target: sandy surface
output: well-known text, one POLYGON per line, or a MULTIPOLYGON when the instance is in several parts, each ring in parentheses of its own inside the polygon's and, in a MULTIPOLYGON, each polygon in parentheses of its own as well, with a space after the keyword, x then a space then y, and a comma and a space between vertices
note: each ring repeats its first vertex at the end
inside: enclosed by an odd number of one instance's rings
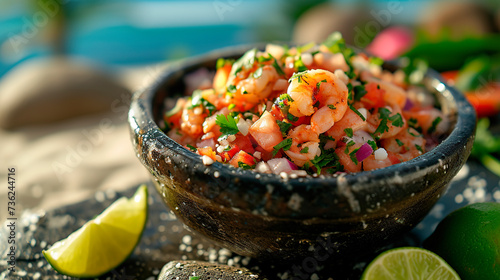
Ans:
MULTIPOLYGON (((126 118, 128 106, 128 100, 117 96, 115 104, 104 104, 110 109, 98 113, 92 112, 69 117, 67 107, 64 111, 65 116, 57 116, 58 110, 52 109, 48 112, 43 112, 44 108, 35 108, 41 112, 33 115, 32 119, 44 114, 55 114, 60 120, 51 122, 27 124, 14 129, 0 129, 0 180, 4 187, 0 188, 0 205, 7 205, 8 197, 8 168, 15 168, 15 211, 18 218, 24 209, 42 209, 46 210, 77 202, 95 194, 99 191, 114 190, 119 191, 149 180, 148 173, 135 156, 130 139, 126 118)), ((155 66, 126 72, 113 82, 121 84, 131 92, 145 85, 159 73, 161 68, 155 66)), ((17 83, 9 93, 0 92, 0 96, 7 94, 22 99, 25 81, 14 81, 17 83)), ((72 86, 71 78, 64 76, 55 79, 65 79, 69 90, 72 86)), ((13 77, 8 75, 0 79, 0 89, 8 80, 13 77)), ((20 104, 17 108, 7 108, 19 111, 9 115, 22 114, 24 109, 20 104)), ((0 212, 0 220, 4 220, 8 214, 3 208, 0 212)), ((50 87, 43 90, 42 95, 51 90, 50 87)), ((85 82, 92 83, 92 76, 85 82)), ((63 93, 64 98, 72 95, 63 93)), ((30 71, 30 64, 25 71, 30 71)))

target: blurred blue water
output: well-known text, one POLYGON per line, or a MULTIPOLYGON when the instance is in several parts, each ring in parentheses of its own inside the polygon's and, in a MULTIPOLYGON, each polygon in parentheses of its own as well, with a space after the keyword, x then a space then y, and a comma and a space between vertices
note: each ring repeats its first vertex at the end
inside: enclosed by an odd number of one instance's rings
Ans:
POLYGON ((25 0, 17 3, 0 0, 0 76, 19 63, 27 59, 53 54, 53 49, 48 42, 43 40, 48 27, 48 22, 60 15, 61 10, 49 4, 55 1, 61 1, 68 19, 65 25, 65 49, 67 54, 84 57, 105 65, 133 65, 157 62, 199 54, 221 47, 260 41, 266 36, 281 40, 289 39, 291 24, 279 14, 280 1, 266 2, 262 0, 251 1, 235 0, 219 0, 171 1, 135 0, 117 1, 113 0, 91 1, 69 0, 42 0, 45 6, 25 0))

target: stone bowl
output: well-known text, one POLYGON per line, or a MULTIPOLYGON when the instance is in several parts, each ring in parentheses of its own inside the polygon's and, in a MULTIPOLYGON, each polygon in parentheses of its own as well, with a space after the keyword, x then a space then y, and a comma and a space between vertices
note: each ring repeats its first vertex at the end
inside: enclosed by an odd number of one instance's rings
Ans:
MULTIPOLYGON (((473 144, 476 121, 475 111, 460 92, 444 83, 439 74, 431 70, 424 77, 425 87, 435 94, 442 110, 450 120, 452 125, 448 134, 434 149, 412 160, 382 169, 332 177, 283 178, 279 175, 259 173, 252 171, 234 168, 217 162, 209 166, 204 165, 200 156, 188 150, 168 137, 158 126, 165 111, 165 99, 185 90, 184 76, 201 68, 214 69, 218 57, 236 58, 242 55, 248 47, 237 47, 217 51, 171 65, 152 86, 134 94, 128 118, 133 146, 139 159, 150 173, 159 194, 172 211, 193 231, 238 254, 266 260, 284 261, 311 256, 318 258, 334 257, 338 259, 354 259, 376 252, 410 230, 422 220, 437 201, 445 192, 451 180, 466 162, 473 144)), ((394 70, 394 66, 384 65, 389 70, 394 70)))

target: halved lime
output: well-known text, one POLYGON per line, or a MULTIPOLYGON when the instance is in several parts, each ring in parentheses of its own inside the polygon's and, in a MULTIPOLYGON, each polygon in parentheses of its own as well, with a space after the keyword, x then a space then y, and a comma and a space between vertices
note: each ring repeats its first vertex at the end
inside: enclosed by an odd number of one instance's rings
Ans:
POLYGON ((375 258, 368 266, 363 273, 362 280, 405 280, 410 279, 435 280, 461 280, 458 275, 443 259, 434 253, 424 249, 413 247, 403 247, 386 251, 375 258))
POLYGON ((123 262, 133 251, 140 239, 146 224, 148 209, 148 194, 146 185, 141 185, 132 198, 128 199, 124 197, 117 200, 99 215, 85 224, 66 238, 57 242, 49 249, 42 253, 52 267, 57 271, 62 274, 75 277, 95 277, 103 274, 113 269, 123 262))

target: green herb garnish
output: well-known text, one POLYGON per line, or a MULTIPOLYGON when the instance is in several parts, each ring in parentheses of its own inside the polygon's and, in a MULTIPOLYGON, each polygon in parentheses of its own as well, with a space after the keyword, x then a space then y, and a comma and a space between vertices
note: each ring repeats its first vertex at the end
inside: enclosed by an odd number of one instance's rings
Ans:
POLYGON ((196 152, 197 150, 197 148, 189 144, 186 145, 191 151, 196 152))
POLYGON ((429 134, 433 134, 431 133, 435 132, 437 126, 442 120, 442 118, 438 116, 438 117, 435 118, 432 123, 430 128, 429 128, 427 132, 429 134))
POLYGON ((353 129, 351 128, 346 128, 347 129, 344 129, 345 134, 346 132, 346 136, 352 138, 353 136, 353 129))
POLYGON ((222 114, 216 116, 216 124, 220 126, 220 131, 223 135, 232 135, 236 134, 240 131, 239 130, 237 126, 237 122, 234 117, 228 116, 228 117, 222 114))
POLYGON ((289 150, 291 148, 292 142, 293 141, 291 138, 287 138, 275 146, 273 148, 273 156, 274 156, 278 153, 280 149, 283 149, 285 151, 289 150))
POLYGON ((239 72, 243 70, 248 70, 252 68, 254 64, 257 52, 257 51, 256 47, 246 52, 243 56, 233 63, 230 75, 235 75, 239 72))
POLYGON ((400 147, 404 145, 404 144, 401 140, 397 139, 394 140, 397 142, 398 146, 400 146, 400 147))
POLYGON ((390 121, 394 126, 398 127, 402 127, 404 124, 401 114, 398 113, 391 116, 390 117, 391 111, 386 108, 379 108, 378 112, 379 114, 380 123, 376 130, 375 129, 374 135, 381 134, 382 134, 389 131, 388 122, 390 121))
POLYGON ((256 165, 255 164, 253 165, 249 165, 243 162, 239 161, 238 163, 238 167, 240 167, 240 168, 249 170, 250 169, 254 169, 256 165))
POLYGON ((276 120, 282 134, 282 136, 286 136, 288 131, 292 126, 292 124, 290 123, 278 120, 276 120))
POLYGON ((349 104, 349 108, 355 113, 364 121, 366 121, 366 120, 363 114, 362 114, 351 104, 349 104))
POLYGON ((308 151, 309 147, 305 147, 299 151, 301 152, 299 153, 308 153, 308 151))

